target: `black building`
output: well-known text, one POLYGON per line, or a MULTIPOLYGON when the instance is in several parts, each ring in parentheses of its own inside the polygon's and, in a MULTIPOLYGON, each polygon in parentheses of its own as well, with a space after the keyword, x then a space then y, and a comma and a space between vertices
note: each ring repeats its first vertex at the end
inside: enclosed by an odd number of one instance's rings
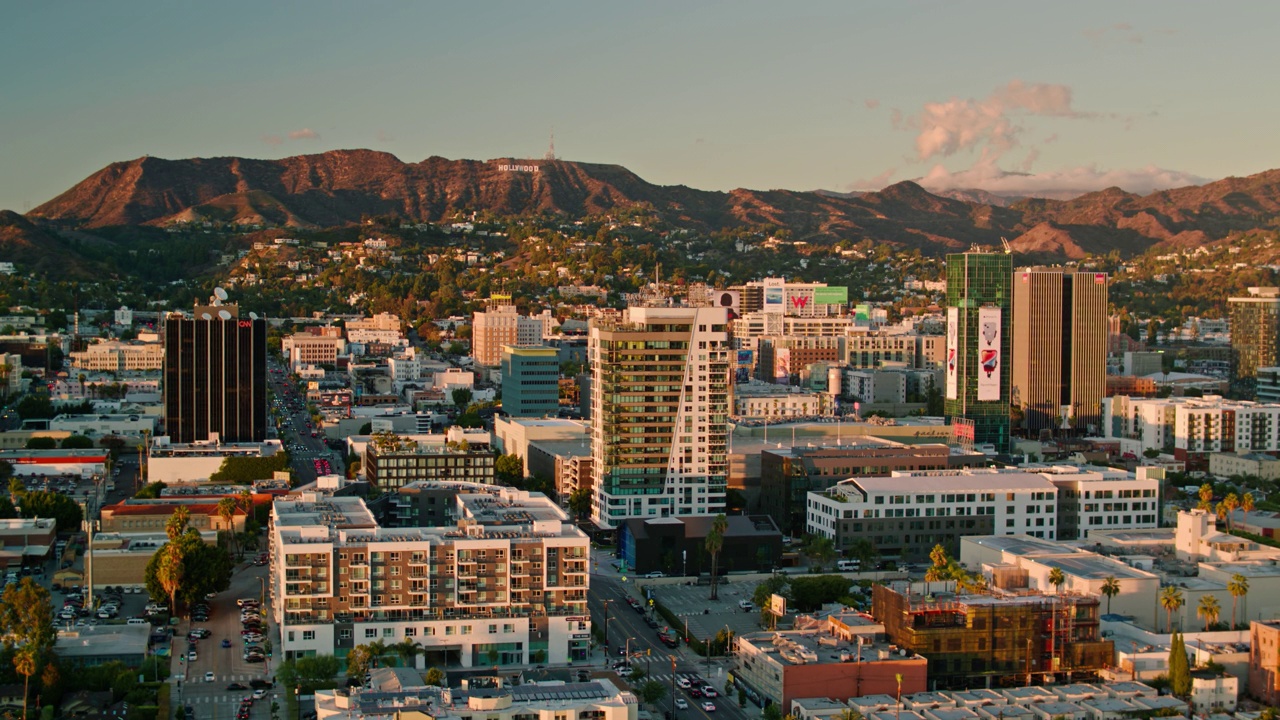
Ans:
POLYGON ((178 313, 170 314, 165 321, 164 397, 166 432, 174 443, 202 442, 209 439, 211 433, 216 433, 222 442, 263 442, 267 432, 267 328, 265 319, 240 319, 237 305, 196 307, 194 318, 178 313))
MULTIPOLYGON (((620 556, 627 564, 630 571, 639 574, 658 572, 673 576, 711 574, 711 557, 706 548, 706 537, 711 532, 714 515, 652 518, 634 518, 623 521, 617 531, 620 556)), ((718 574, 736 571, 768 572, 775 566, 782 553, 782 534, 771 517, 760 515, 748 516, 726 516, 727 526, 716 569, 718 574)))

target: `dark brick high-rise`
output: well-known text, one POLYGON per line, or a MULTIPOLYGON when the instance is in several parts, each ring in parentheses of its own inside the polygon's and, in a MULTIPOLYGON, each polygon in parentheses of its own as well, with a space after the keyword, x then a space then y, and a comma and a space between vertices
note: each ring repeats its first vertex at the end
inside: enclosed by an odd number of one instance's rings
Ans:
POLYGON ((267 332, 265 319, 241 319, 236 305, 196 307, 194 317, 178 313, 170 314, 165 321, 164 399, 166 432, 174 443, 188 443, 208 440, 211 433, 216 433, 222 442, 263 442, 267 437, 267 332))

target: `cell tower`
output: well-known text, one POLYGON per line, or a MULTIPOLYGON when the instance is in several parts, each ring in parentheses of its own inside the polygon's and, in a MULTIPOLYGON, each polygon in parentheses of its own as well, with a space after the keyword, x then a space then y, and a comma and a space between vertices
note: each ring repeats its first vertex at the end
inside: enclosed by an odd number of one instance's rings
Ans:
POLYGON ((555 161, 556 159, 554 141, 554 129, 552 128, 550 135, 550 140, 549 149, 545 155, 543 160, 550 161, 555 161))

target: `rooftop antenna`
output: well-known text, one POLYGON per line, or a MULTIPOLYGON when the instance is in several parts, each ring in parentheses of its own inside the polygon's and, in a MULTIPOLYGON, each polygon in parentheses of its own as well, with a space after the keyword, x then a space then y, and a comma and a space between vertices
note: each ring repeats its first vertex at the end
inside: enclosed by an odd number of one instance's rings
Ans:
POLYGON ((1012 254, 1012 250, 1010 244, 1004 236, 1001 236, 1001 241, 1005 254, 1012 254))
POLYGON ((549 148, 543 159, 549 161, 555 161, 556 159, 554 141, 554 128, 552 127, 550 134, 550 139, 549 148))
POLYGON ((211 306, 219 306, 228 299, 228 294, 222 287, 218 286, 213 289, 213 296, 210 301, 211 306))

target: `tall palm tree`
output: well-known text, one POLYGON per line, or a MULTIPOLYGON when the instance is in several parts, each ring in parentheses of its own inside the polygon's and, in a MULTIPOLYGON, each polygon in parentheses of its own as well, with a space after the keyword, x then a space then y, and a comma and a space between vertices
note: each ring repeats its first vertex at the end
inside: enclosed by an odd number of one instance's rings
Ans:
POLYGON ((179 505, 170 516, 166 522, 166 533, 170 541, 174 541, 185 533, 189 524, 190 516, 190 512, 187 506, 183 505, 179 505))
POLYGON ((237 499, 227 496, 220 499, 217 504, 217 511, 219 516, 223 521, 226 527, 232 548, 231 552, 233 556, 238 554, 235 547, 236 543, 236 532, 234 522, 235 513, 238 508, 238 504, 237 499))
POLYGON ((1160 605, 1166 610, 1167 618, 1167 632, 1172 632, 1172 613, 1179 610, 1183 606, 1185 601, 1181 590, 1176 586, 1169 585, 1163 588, 1159 596, 1160 605))
POLYGON ((156 574, 157 581, 170 599, 170 612, 176 616, 176 593, 181 586, 184 571, 183 562, 180 550, 176 543, 171 542, 163 548, 156 574))
POLYGON ((1057 594, 1061 595, 1062 587, 1066 583, 1065 573, 1061 568, 1057 567, 1053 567, 1048 574, 1048 582, 1055 586, 1057 594))
POLYGON ((392 650, 401 656, 404 662, 406 667, 416 667, 416 657, 424 652, 424 648, 411 638, 406 637, 400 642, 392 646, 392 650))
POLYGON ((1249 590, 1249 583, 1247 578, 1241 574, 1235 573, 1231 578, 1227 585, 1228 590, 1232 596, 1233 601, 1231 619, 1231 629, 1236 629, 1236 612, 1239 599, 1247 594, 1249 590))
POLYGON ((1212 624, 1216 623, 1220 616, 1220 605, 1216 596, 1207 594, 1201 597, 1197 607, 1197 615, 1203 619, 1205 624, 1205 631, 1207 632, 1212 624))
POLYGON ((252 517, 254 511, 253 494, 250 489, 245 488, 241 491, 238 496, 239 503, 241 507, 248 516, 252 517))
POLYGON ((372 662, 373 667, 380 667, 382 658, 387 653, 388 647, 386 643, 379 639, 367 644, 372 662))
POLYGON ((718 558, 723 546, 725 533, 727 532, 727 519, 724 513, 720 513, 714 519, 705 540, 705 548, 711 554, 712 564, 711 591, 710 600, 718 600, 718 558))
POLYGON ((1109 576, 1105 579, 1101 589, 1102 594, 1107 597, 1107 613, 1111 614, 1111 602, 1113 598, 1121 592, 1121 587, 1116 577, 1109 576))
POLYGON ((1230 533, 1232 528, 1231 513, 1240 506, 1240 501, 1238 496, 1234 493, 1229 493, 1221 503, 1224 509, 1228 530, 1230 533))
POLYGON ((1242 523, 1248 524, 1247 523, 1248 514, 1255 509, 1255 500, 1252 493, 1247 492, 1242 495, 1240 506, 1243 513, 1242 523))
POLYGON ((29 644, 19 648, 13 659, 16 671, 24 677, 24 693, 23 720, 27 720, 27 710, 30 678, 36 671, 35 647, 29 644))
POLYGON ((1200 487, 1198 492, 1199 500, 1198 508, 1208 511, 1212 509, 1213 488, 1211 484, 1207 483, 1203 483, 1200 487))

